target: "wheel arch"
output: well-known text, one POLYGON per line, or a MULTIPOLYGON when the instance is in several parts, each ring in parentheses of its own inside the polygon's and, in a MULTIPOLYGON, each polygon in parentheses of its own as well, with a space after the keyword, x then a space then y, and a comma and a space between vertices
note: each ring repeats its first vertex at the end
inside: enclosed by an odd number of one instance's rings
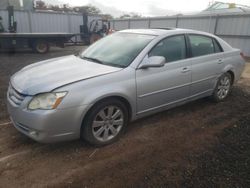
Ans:
POLYGON ((235 79, 235 75, 233 71, 232 70, 228 70, 227 73, 229 73, 232 79, 232 85, 234 83, 235 79))
POLYGON ((213 90, 214 90, 216 86, 219 79, 223 74, 228 73, 231 75, 232 79, 232 86, 235 80, 235 74, 233 70, 233 67, 229 66, 225 68, 221 74, 222 75, 220 75, 217 77, 215 83, 214 81, 213 90))
POLYGON ((223 70, 223 75, 225 73, 229 73, 230 75, 231 77, 232 75, 232 85, 234 83, 235 79, 235 71, 233 66, 229 64, 230 65, 225 66, 223 70))
POLYGON ((86 113, 82 119, 82 126, 85 120, 88 115, 88 114, 91 110, 92 109, 99 103, 100 103, 106 100, 112 99, 116 99, 122 102, 123 103, 124 103, 128 110, 128 113, 129 121, 131 120, 133 111, 132 106, 128 99, 126 97, 119 95, 109 95, 111 96, 106 96, 102 98, 98 99, 92 103, 86 113))

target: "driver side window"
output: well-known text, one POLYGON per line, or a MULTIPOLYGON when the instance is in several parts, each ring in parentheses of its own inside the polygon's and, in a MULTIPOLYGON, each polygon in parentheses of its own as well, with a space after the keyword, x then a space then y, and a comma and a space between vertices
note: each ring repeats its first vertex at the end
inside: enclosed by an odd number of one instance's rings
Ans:
POLYGON ((186 57, 186 48, 185 39, 184 35, 178 35, 176 36, 168 37, 159 42, 149 53, 149 57, 154 56, 161 56, 165 57, 166 61, 167 62, 171 62, 183 59, 187 58, 186 57))

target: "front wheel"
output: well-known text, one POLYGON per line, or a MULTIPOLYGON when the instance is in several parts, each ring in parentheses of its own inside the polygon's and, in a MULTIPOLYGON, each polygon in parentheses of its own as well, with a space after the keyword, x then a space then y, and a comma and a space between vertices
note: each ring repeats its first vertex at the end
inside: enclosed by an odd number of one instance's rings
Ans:
POLYGON ((229 73, 225 73, 219 78, 217 83, 213 94, 212 97, 214 100, 214 101, 218 102, 222 101, 227 98, 231 91, 232 87, 232 78, 230 74, 229 73))
POLYGON ((126 106, 120 101, 116 99, 111 99, 99 103, 94 106, 87 115, 84 121, 82 126, 81 137, 88 142, 93 145, 100 146, 106 145, 112 143, 117 140, 125 129, 126 126, 128 122, 128 112, 126 106))

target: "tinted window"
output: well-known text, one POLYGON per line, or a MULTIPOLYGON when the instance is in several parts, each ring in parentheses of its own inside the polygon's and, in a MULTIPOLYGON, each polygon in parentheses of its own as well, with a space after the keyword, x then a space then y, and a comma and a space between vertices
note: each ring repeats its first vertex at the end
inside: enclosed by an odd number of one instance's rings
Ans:
POLYGON ((149 54, 149 58, 151 56, 161 56, 165 57, 167 62, 177 61, 178 60, 185 59, 186 57, 186 51, 185 38, 183 35, 179 35, 177 36, 169 37, 163 40, 154 47, 149 54))
POLYGON ((213 45, 214 43, 214 47, 215 53, 217 53, 222 52, 222 48, 221 48, 218 43, 214 38, 213 43, 214 41, 213 45))
POLYGON ((214 53, 214 50, 213 39, 209 37, 197 35, 190 35, 189 37, 191 48, 192 53, 193 57, 205 55, 214 53))

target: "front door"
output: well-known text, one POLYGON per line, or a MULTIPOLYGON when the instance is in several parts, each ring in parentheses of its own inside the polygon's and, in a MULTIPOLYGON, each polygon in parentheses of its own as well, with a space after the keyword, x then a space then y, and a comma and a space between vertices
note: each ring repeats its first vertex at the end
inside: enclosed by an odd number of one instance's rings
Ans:
POLYGON ((166 60, 165 66, 156 68, 138 69, 136 72, 137 96, 137 113, 141 114, 162 108, 167 106, 173 104, 184 101, 190 95, 191 73, 190 60, 185 58, 187 57, 185 39, 184 35, 178 35, 165 38, 154 47, 149 53, 147 57, 143 60, 146 61, 148 57, 153 56, 164 56, 166 60))

